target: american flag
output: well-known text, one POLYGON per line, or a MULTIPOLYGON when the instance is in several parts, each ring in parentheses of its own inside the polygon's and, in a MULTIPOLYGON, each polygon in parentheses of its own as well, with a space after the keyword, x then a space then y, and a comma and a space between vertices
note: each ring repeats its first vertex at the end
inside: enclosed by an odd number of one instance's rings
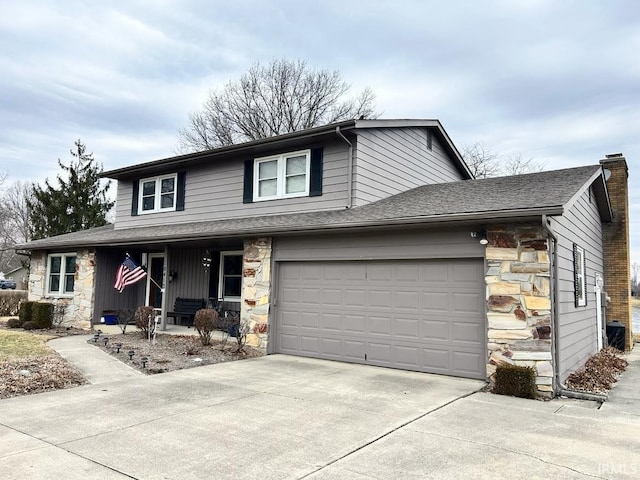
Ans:
POLYGON ((128 255, 117 270, 114 288, 118 290, 121 294, 126 286, 133 284, 142 279, 146 276, 146 271, 141 267, 135 264, 135 263, 128 255))

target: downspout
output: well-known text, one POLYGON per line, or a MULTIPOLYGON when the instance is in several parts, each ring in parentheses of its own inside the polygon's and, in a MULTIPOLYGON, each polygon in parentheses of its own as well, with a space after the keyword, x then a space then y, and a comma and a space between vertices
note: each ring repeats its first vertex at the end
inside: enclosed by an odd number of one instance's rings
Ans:
POLYGON ((607 396, 600 394, 593 394, 569 390, 567 386, 560 381, 560 376, 558 360, 559 354, 559 333, 557 327, 558 312, 557 291, 558 267, 557 256, 557 250, 558 240, 557 236, 550 226, 550 221, 547 215, 543 213, 542 218, 542 226, 552 239, 552 255, 551 260, 553 267, 551 274, 552 276, 550 283, 550 293, 552 297, 552 310, 550 324, 551 330, 553 333, 552 354, 553 374, 553 382, 554 392, 563 396, 585 400, 602 402, 606 401, 607 396))
POLYGON ((342 139, 349 145, 348 152, 348 172, 347 180, 348 184, 347 195, 347 204, 346 208, 349 209, 352 207, 352 196, 353 184, 352 186, 353 178, 353 146, 351 142, 345 137, 341 131, 339 126, 336 126, 336 134, 342 139))

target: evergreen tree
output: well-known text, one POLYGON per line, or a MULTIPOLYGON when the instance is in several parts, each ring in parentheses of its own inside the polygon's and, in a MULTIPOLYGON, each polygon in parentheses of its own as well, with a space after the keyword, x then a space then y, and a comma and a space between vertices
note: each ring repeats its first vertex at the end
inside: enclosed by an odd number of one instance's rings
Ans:
POLYGON ((108 200, 106 195, 110 187, 110 182, 102 185, 99 176, 102 171, 102 165, 96 163, 92 153, 86 153, 86 146, 78 139, 70 152, 73 158, 68 166, 58 159, 58 163, 63 171, 63 176, 57 174, 57 186, 52 186, 47 178, 44 188, 34 183, 31 197, 28 201, 28 206, 32 239, 38 239, 106 225, 107 221, 106 216, 115 203, 108 200))

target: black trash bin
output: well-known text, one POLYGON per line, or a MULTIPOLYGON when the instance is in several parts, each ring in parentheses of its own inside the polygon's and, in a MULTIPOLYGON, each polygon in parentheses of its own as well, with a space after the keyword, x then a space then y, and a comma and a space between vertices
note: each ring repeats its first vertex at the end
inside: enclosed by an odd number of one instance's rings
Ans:
POLYGON ((626 327, 618 321, 612 321, 606 325, 606 332, 609 345, 618 349, 624 352, 625 350, 625 335, 626 327))

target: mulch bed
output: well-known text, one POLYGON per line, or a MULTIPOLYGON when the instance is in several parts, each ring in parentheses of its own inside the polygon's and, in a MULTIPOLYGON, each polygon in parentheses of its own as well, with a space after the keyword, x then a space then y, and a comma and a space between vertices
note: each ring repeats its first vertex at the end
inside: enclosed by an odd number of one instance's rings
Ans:
POLYGON ((133 332, 128 334, 102 335, 96 342, 89 340, 90 344, 102 349, 118 359, 147 374, 161 373, 200 366, 258 357, 264 355, 261 351, 246 345, 243 352, 237 353, 237 345, 233 338, 224 344, 218 341, 213 341, 211 346, 202 346, 199 337, 162 334, 157 334, 155 343, 151 342, 139 332, 133 332), (128 351, 134 351, 133 359, 129 358, 128 351), (118 343, 122 344, 119 354, 116 347, 118 343), (148 358, 145 367, 142 361, 143 357, 148 358), (105 346, 104 338, 108 339, 105 346))
POLYGON ((567 379, 566 385, 572 390, 590 393, 605 393, 609 391, 617 380, 618 376, 627 368, 628 362, 623 358, 621 358, 621 352, 613 347, 607 347, 602 350, 588 359, 584 367, 571 374, 567 379))
POLYGON ((56 353, 43 356, 28 357, 0 362, 0 399, 80 386, 87 383, 82 374, 56 353))

